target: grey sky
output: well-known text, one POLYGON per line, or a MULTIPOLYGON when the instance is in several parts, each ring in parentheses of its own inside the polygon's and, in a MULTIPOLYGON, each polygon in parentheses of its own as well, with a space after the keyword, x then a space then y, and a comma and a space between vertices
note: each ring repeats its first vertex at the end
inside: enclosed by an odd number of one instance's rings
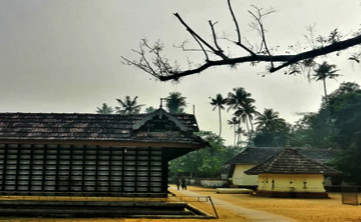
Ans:
MULTIPOLYGON (((167 96, 169 92, 179 91, 186 97, 189 104, 187 111, 192 113, 192 105, 196 105, 196 113, 201 129, 218 132, 217 112, 212 112, 212 108, 209 104, 209 97, 213 97, 218 93, 225 95, 235 87, 243 87, 253 95, 259 112, 266 108, 272 108, 280 112, 281 116, 292 122, 300 118, 294 113, 301 112, 316 111, 320 104, 322 93, 322 84, 318 82, 309 82, 305 76, 285 76, 281 72, 262 77, 265 69, 262 63, 253 68, 247 64, 241 65, 234 69, 224 67, 208 70, 201 74, 186 78, 179 84, 165 83, 153 80, 146 73, 122 64, 120 56, 133 57, 131 49, 137 47, 141 37, 154 41, 160 39, 169 47, 190 38, 185 30, 171 13, 179 12, 188 23, 205 36, 210 37, 208 20, 219 21, 216 28, 230 37, 234 29, 225 0, 154 0, 150 1, 138 0, 0 0, 0 93, 1 97, 0 112, 66 112, 91 113, 104 102, 112 106, 116 105, 115 98, 123 98, 127 95, 139 96, 138 103, 159 107, 159 98, 167 96)), ((344 34, 350 36, 351 31, 359 29, 361 21, 361 2, 357 0, 301 1, 258 1, 248 1, 234 1, 234 9, 240 21, 242 32, 251 41, 256 40, 256 36, 249 27, 250 17, 247 10, 251 4, 267 8, 272 7, 278 11, 266 20, 268 43, 273 46, 293 44, 299 42, 306 44, 304 37, 306 26, 316 24, 316 35, 326 35, 336 27, 344 34)), ((329 91, 335 90, 342 81, 354 81, 361 84, 361 68, 357 65, 351 65, 346 59, 346 52, 339 57, 328 57, 328 61, 337 65, 343 75, 336 81, 329 81, 329 91)), ((231 144, 232 132, 225 123, 224 134, 231 144)), ((180 53, 170 48, 169 57, 182 58, 180 53)), ((201 55, 190 55, 193 62, 201 61, 201 55)), ((229 113, 224 119, 224 123, 231 117, 229 113)))

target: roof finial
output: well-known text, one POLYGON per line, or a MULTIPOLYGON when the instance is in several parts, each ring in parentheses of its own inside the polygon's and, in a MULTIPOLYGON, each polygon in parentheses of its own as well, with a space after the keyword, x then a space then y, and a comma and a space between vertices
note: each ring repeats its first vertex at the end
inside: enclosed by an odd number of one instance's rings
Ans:
POLYGON ((163 108, 163 100, 166 100, 166 98, 160 98, 160 104, 159 108, 163 108))

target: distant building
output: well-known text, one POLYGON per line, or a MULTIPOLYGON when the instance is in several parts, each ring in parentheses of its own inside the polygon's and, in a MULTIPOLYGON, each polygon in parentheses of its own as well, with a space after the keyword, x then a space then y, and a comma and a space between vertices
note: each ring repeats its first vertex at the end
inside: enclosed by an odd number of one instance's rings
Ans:
POLYGON ((192 151, 206 146, 206 142, 192 134, 199 130, 194 115, 184 114, 169 114, 161 108, 154 112, 149 114, 129 115, 75 114, 33 113, 0 113, 0 195, 73 195, 96 196, 128 196, 167 193, 168 161, 192 151))
POLYGON ((324 175, 338 175, 340 172, 330 167, 310 159, 299 153, 297 149, 286 148, 277 154, 245 172, 246 174, 253 175, 258 175, 258 185, 256 195, 275 197, 308 197, 327 198, 328 195, 324 187, 324 175))
MULTIPOLYGON (((243 186, 247 187, 251 186, 258 186, 258 175, 248 175, 244 173, 246 171, 270 158, 285 149, 281 147, 265 147, 261 148, 247 147, 234 157, 226 163, 229 164, 230 168, 228 175, 229 180, 230 178, 232 186, 243 186)), ((309 158, 325 164, 331 160, 336 157, 339 152, 340 151, 328 149, 305 149, 302 148, 298 149, 301 154, 309 158)), ((326 180, 325 183, 326 185, 330 185, 332 181, 326 180)))

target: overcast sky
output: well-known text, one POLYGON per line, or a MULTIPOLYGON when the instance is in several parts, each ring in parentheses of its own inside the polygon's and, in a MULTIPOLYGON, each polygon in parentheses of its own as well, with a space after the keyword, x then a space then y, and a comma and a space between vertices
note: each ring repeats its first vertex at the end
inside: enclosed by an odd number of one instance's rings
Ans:
MULTIPOLYGON (((0 112, 19 112, 94 113, 97 107, 105 102, 112 106, 116 105, 115 97, 123 99, 127 94, 132 97, 138 96, 138 103, 155 107, 159 107, 159 98, 168 96, 169 92, 178 91, 187 97, 188 107, 187 112, 191 113, 193 104, 196 108, 196 115, 201 129, 218 132, 218 116, 209 104, 209 98, 221 92, 224 96, 235 87, 244 87, 255 99, 257 109, 272 108, 288 121, 293 122, 299 118, 297 112, 317 111, 321 101, 323 90, 321 82, 309 82, 305 75, 293 76, 284 76, 282 71, 262 77, 266 70, 262 64, 255 67, 245 64, 232 69, 227 67, 210 69, 198 75, 184 78, 180 84, 156 81, 149 75, 139 70, 122 64, 121 56, 136 58, 130 49, 138 47, 139 39, 146 38, 151 41, 162 39, 166 46, 172 48, 172 44, 179 44, 184 40, 192 40, 173 15, 174 11, 180 13, 189 24, 207 38, 211 37, 207 20, 218 21, 217 29, 232 39, 234 27, 225 0, 78 0, 0 0, 0 93, 1 97, 0 112)), ((234 10, 240 22, 243 36, 248 36, 249 41, 256 42, 256 36, 248 25, 251 19, 247 11, 252 4, 265 8, 272 7, 278 11, 265 20, 269 45, 273 46, 294 44, 300 42, 301 47, 305 43, 306 26, 315 25, 316 35, 326 35, 337 27, 346 37, 351 37, 351 32, 361 28, 361 0, 330 0, 314 1, 308 0, 250 1, 234 1, 234 10)), ((361 84, 361 69, 359 65, 353 65, 345 59, 348 55, 344 52, 340 57, 332 56, 327 58, 329 63, 336 64, 342 75, 337 81, 329 81, 329 92, 337 88, 342 81, 353 81, 361 84)), ((227 113, 224 117, 224 137, 232 144, 232 133, 225 121, 231 117, 227 113)), ((174 49, 170 49, 168 57, 182 58, 181 52, 174 53, 174 49)), ((202 61, 202 55, 194 55, 190 57, 197 62, 202 61)))

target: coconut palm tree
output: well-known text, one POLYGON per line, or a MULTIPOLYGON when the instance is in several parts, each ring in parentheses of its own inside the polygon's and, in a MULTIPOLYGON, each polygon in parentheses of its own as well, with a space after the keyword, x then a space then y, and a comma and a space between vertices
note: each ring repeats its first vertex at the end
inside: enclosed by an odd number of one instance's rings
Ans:
POLYGON ((334 65, 328 64, 325 60, 322 64, 318 65, 316 69, 314 69, 315 72, 312 77, 317 81, 318 81, 322 80, 323 84, 324 92, 325 99, 327 100, 327 92, 326 83, 326 79, 336 79, 336 78, 341 75, 336 73, 338 71, 340 71, 335 69, 336 67, 336 65, 334 65))
POLYGON ((113 108, 110 106, 108 106, 105 102, 104 104, 103 102, 102 107, 97 107, 96 113, 101 114, 110 114, 114 112, 113 108))
POLYGON ((236 145, 240 144, 241 140, 242 142, 242 137, 240 136, 245 135, 247 135, 245 131, 238 125, 238 127, 235 131, 235 134, 237 138, 236 141, 236 145))
POLYGON ((240 122, 240 121, 237 117, 233 116, 231 120, 228 120, 228 125, 232 126, 230 127, 233 128, 234 132, 234 144, 235 146, 238 142, 236 143, 237 136, 237 132, 240 127, 239 128, 240 122))
POLYGON ((157 110, 153 107, 151 106, 150 106, 145 109, 145 113, 151 113, 157 110))
POLYGON ((238 109, 238 108, 243 106, 246 103, 252 103, 256 101, 252 98, 251 99, 251 94, 245 91, 246 90, 242 87, 238 87, 240 88, 233 88, 233 92, 229 92, 228 95, 226 104, 230 106, 229 107, 228 110, 233 109, 238 109))
POLYGON ((236 116, 240 118, 242 122, 246 124, 247 131, 250 137, 251 135, 251 131, 253 131, 253 122, 252 124, 253 117, 256 113, 257 115, 256 107, 252 104, 256 101, 252 98, 251 99, 251 94, 245 91, 245 89, 241 87, 237 88, 234 88, 233 91, 228 94, 227 101, 227 105, 230 105, 229 106, 228 110, 232 109, 236 110, 234 114, 236 116))
POLYGON ((124 101, 120 99, 116 99, 120 104, 122 106, 118 107, 115 107, 117 111, 117 113, 122 114, 129 115, 134 114, 138 114, 140 111, 142 106, 145 106, 143 105, 139 105, 137 104, 137 100, 138 96, 134 97, 134 99, 131 99, 130 96, 126 96, 124 101))
POLYGON ((245 123, 247 131, 248 132, 250 131, 248 119, 247 120, 247 115, 242 107, 240 107, 234 112, 234 116, 235 116, 241 121, 239 122, 245 123))
POLYGON ((215 98, 210 98, 211 100, 210 104, 214 106, 213 109, 213 111, 218 108, 219 120, 219 136, 221 136, 222 132, 222 125, 221 110, 225 109, 224 105, 226 104, 227 99, 222 96, 221 94, 217 94, 215 98))
POLYGON ((257 130, 265 130, 270 132, 274 132, 285 127, 286 123, 284 119, 279 117, 279 113, 274 111, 272 110, 274 109, 268 109, 266 108, 263 113, 260 113, 256 118, 257 130))
POLYGON ((256 107, 251 103, 247 102, 237 109, 234 113, 235 116, 239 117, 242 121, 244 124, 245 122, 248 131, 253 131, 253 122, 252 122, 254 115, 256 115, 259 113, 256 111, 256 107))
POLYGON ((247 103, 243 104, 243 111, 247 117, 248 121, 249 121, 250 127, 251 132, 253 132, 254 128, 253 124, 253 120, 254 116, 259 114, 259 113, 256 109, 256 108, 253 104, 253 102, 245 102, 247 103))
POLYGON ((187 105, 185 99, 187 98, 182 96, 180 92, 171 92, 168 97, 164 98, 166 99, 166 107, 167 107, 169 112, 172 113, 184 113, 184 109, 187 105))

